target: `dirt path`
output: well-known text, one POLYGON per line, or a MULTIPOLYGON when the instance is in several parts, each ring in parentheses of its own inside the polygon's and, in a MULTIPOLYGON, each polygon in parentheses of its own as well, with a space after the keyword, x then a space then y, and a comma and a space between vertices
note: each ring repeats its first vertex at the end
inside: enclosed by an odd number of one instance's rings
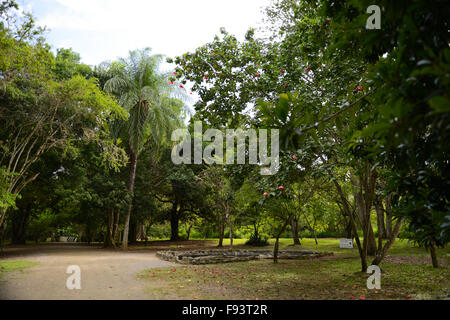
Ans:
POLYGON ((20 271, 6 273, 0 280, 0 299, 103 299, 107 300, 122 299, 148 299, 145 287, 145 282, 137 280, 136 274, 144 269, 169 266, 175 265, 158 259, 154 251, 140 250, 125 252, 118 250, 105 250, 97 247, 74 245, 42 245, 7 248, 0 259, 39 261, 39 265, 20 271), (81 270, 81 290, 70 290, 66 288, 66 281, 69 276, 66 272, 68 265, 78 265, 81 270))

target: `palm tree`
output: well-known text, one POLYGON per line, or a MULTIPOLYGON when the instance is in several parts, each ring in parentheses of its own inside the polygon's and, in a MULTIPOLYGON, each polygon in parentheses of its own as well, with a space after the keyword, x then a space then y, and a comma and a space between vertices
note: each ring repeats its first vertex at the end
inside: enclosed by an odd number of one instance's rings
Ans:
MULTIPOLYGON (((133 198, 136 171, 139 155, 146 144, 150 144, 157 148, 169 140, 171 131, 177 127, 181 126, 182 119, 181 112, 185 111, 184 104, 173 93, 167 82, 168 75, 159 72, 159 65, 163 57, 159 55, 150 55, 150 49, 130 51, 129 57, 112 64, 110 71, 113 76, 105 84, 105 91, 115 95, 120 103, 129 113, 126 132, 129 157, 129 171, 128 190, 133 198)), ((129 203, 125 220, 122 246, 123 250, 128 248, 128 238, 130 218, 132 209, 132 199, 129 203)))

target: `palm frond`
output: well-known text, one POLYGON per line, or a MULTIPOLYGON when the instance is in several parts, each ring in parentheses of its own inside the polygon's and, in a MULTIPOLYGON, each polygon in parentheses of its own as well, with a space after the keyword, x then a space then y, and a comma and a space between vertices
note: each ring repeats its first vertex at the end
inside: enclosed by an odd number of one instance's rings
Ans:
POLYGON ((163 59, 163 55, 150 55, 151 50, 147 49, 131 51, 127 59, 120 59, 114 71, 114 76, 106 82, 105 87, 106 91, 117 96, 119 104, 129 111, 128 126, 128 137, 129 147, 138 155, 145 143, 149 142, 154 146, 160 146, 167 145, 170 140, 171 133, 174 129, 184 126, 183 121, 190 111, 185 102, 189 98, 185 90, 180 90, 168 87, 167 82, 167 75, 159 72, 159 66, 163 59))

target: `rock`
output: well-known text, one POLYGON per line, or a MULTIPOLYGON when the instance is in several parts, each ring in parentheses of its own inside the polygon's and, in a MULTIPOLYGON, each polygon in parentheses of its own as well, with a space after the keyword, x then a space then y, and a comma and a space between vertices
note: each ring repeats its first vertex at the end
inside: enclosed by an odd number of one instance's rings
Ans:
MULTIPOLYGON (((225 250, 214 249, 210 250, 177 251, 172 250, 159 251, 155 254, 163 260, 183 264, 191 264, 195 265, 204 264, 212 264, 232 262, 247 261, 261 259, 273 259, 273 252, 269 250, 225 250)), ((280 259, 311 259, 331 255, 334 253, 325 252, 321 253, 309 251, 296 251, 290 250, 288 251, 280 251, 278 257, 280 259)))

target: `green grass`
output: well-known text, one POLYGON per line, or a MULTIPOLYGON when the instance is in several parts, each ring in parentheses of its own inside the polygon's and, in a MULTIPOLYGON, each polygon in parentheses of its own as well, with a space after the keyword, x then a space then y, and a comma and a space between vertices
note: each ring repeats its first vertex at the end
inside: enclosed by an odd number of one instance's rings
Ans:
MULTIPOLYGON (((339 246, 339 239, 333 238, 322 238, 318 239, 318 245, 316 246, 314 239, 308 238, 301 240, 301 246, 292 246, 293 240, 289 238, 282 238, 280 241, 280 249, 306 249, 321 252, 332 252, 335 254, 352 254, 359 257, 356 242, 353 249, 341 249, 339 246)), ((414 245, 406 240, 397 239, 394 244, 389 250, 388 255, 408 255, 421 256, 430 254, 425 249, 414 245)), ((244 248, 248 248, 249 247, 244 245, 247 239, 234 239, 233 244, 237 249, 244 248)), ((439 257, 449 259, 450 248, 448 247, 444 249, 438 250, 439 257)), ((263 247, 259 247, 257 248, 272 249, 276 239, 269 239, 269 246, 263 247)), ((229 246, 230 242, 229 239, 224 239, 224 246, 229 246)), ((218 243, 218 239, 208 239, 215 242, 211 243, 216 246, 218 243)))
POLYGON ((6 273, 16 271, 22 271, 27 268, 32 267, 39 264, 38 262, 29 261, 25 260, 2 260, 4 261, 0 261, 0 278, 6 273))
MULTIPOLYGON (((357 249, 339 249, 339 239, 320 239, 317 248, 313 239, 302 239, 302 246, 290 247, 292 239, 280 239, 281 247, 285 249, 309 249, 332 252, 334 256, 313 260, 282 260, 276 265, 270 260, 266 260, 198 266, 187 266, 181 265, 176 267, 152 269, 141 272, 137 277, 147 282, 149 298, 154 299, 350 299, 447 299, 450 292, 449 248, 437 250, 442 268, 436 269, 431 267, 429 255, 423 248, 414 247, 405 241, 397 241, 389 253, 387 258, 381 266, 383 271, 380 290, 368 290, 365 284, 369 275, 359 272, 361 267, 357 249)), ((235 239, 236 250, 246 248, 244 239, 235 239)), ((265 248, 272 248, 273 239, 271 245, 265 248)))

